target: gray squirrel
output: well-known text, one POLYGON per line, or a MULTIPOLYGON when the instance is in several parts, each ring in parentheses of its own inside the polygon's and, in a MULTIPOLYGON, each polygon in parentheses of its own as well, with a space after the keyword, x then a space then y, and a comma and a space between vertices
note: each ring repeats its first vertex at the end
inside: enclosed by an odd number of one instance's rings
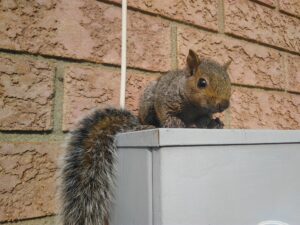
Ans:
POLYGON ((138 117, 125 110, 113 108, 98 109, 80 121, 76 128, 70 132, 70 137, 66 147, 61 170, 60 195, 61 206, 60 213, 62 225, 109 225, 113 195, 112 191, 115 183, 114 165, 116 161, 116 153, 115 134, 122 132, 158 127, 165 127, 174 128, 178 127, 199 128, 223 128, 223 124, 218 118, 213 119, 212 114, 221 112, 228 108, 231 94, 231 85, 227 70, 229 63, 222 65, 212 60, 199 58, 193 50, 189 50, 187 58, 187 65, 185 69, 168 72, 146 88, 141 98, 138 117))

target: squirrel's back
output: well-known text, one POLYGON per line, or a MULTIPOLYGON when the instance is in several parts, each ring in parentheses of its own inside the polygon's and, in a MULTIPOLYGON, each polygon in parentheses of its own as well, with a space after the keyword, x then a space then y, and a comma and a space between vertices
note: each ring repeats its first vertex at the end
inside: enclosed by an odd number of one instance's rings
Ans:
POLYGON ((104 225, 109 219, 109 211, 111 206, 112 196, 112 192, 114 184, 114 169, 116 149, 115 140, 115 134, 119 132, 131 130, 139 125, 138 119, 128 111, 116 109, 108 108, 109 109, 97 110, 83 119, 75 130, 71 132, 69 141, 67 145, 65 156, 63 160, 63 167, 61 171, 61 185, 60 196, 62 204, 61 207, 61 219, 63 225, 104 225))

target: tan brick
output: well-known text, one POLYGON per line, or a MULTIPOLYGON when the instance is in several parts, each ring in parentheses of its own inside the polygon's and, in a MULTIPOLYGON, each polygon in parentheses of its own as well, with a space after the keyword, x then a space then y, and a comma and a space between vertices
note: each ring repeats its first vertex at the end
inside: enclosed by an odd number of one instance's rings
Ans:
MULTIPOLYGON (((42 54, 81 59, 97 62, 113 64, 120 64, 121 40, 121 11, 120 7, 114 6, 91 0, 75 0, 71 1, 67 0, 39 1, 29 0, 31 1, 18 1, 13 6, 1 4, 0 11, 1 15, 0 26, 0 48, 19 50, 42 54)), ((168 22, 164 22, 158 18, 131 11, 128 11, 128 66, 137 67, 149 70, 162 71, 167 71, 170 67, 170 27, 168 22)))
POLYGON ((300 129, 300 95, 298 94, 292 94, 288 93, 286 99, 286 109, 285 107, 286 113, 285 117, 287 121, 288 122, 286 123, 290 125, 290 129, 300 129))
POLYGON ((296 16, 300 17, 300 1, 298 0, 279 0, 279 8, 280 10, 296 16))
POLYGON ((241 41, 214 34, 210 34, 206 32, 202 32, 189 28, 178 28, 178 63, 181 68, 185 66, 186 61, 186 57, 190 48, 195 50, 200 56, 214 59, 215 60, 222 64, 231 59, 233 60, 228 70, 231 78, 232 83, 265 87, 285 89, 285 75, 281 66, 282 58, 281 54, 275 50, 254 44, 241 41))
POLYGON ((129 72, 127 81, 126 98, 126 108, 131 111, 136 115, 138 114, 139 104, 139 100, 145 88, 151 81, 156 80, 158 76, 138 74, 136 73, 130 73, 129 72))
POLYGON ((288 55, 286 58, 287 76, 288 81, 288 85, 287 90, 296 92, 300 92, 300 56, 298 56, 288 55))
MULTIPOLYGON (((137 67, 153 71, 166 71, 170 70, 171 66, 171 31, 170 24, 164 21, 159 18, 145 15, 138 13, 129 12, 128 14, 127 47, 128 53, 127 57, 128 61, 128 66, 133 67, 137 67)), ((107 55, 104 60, 107 60, 111 56, 107 55)), ((107 47, 111 50, 111 46, 107 47)), ((120 59, 116 62, 119 63, 120 59)))
POLYGON ((300 52, 300 32, 299 19, 282 14, 272 9, 250 1, 242 0, 224 0, 225 16, 225 32, 231 34, 242 37, 247 38, 270 45, 271 45, 297 52, 300 52))
POLYGON ((56 212, 57 212, 55 198, 57 174, 56 175, 57 165, 57 160, 60 153, 60 144, 56 142, 48 143, 0 143, 0 150, 0 221, 8 221, 51 215, 56 212))
MULTIPOLYGON (((192 1, 170 0, 166 1, 156 0, 128 0, 128 6, 145 11, 164 16, 169 18, 188 23, 213 30, 218 30, 217 12, 218 14, 218 0, 212 0, 192 1)), ((110 0, 110 1, 119 3, 123 2, 120 0, 110 0)))
POLYGON ((275 7, 276 5, 276 4, 275 0, 251 0, 255 2, 260 2, 264 4, 268 5, 272 7, 275 7))
POLYGON ((254 89, 235 87, 232 94, 230 110, 231 114, 231 128, 264 129, 300 129, 300 95, 288 94, 288 93, 273 91, 269 91, 254 89))
POLYGON ((25 58, 9 56, 0 56, 0 130, 48 130, 52 129, 52 113, 53 97, 54 93, 53 88, 53 83, 55 74, 55 70, 53 66, 47 62, 25 58))
POLYGON ((67 130, 71 128, 73 123, 89 112, 92 109, 97 107, 101 108, 105 107, 110 106, 118 107, 119 99, 120 76, 118 72, 110 71, 92 67, 85 67, 73 65, 69 66, 65 69, 64 80, 64 95, 63 118, 63 130, 67 130))
MULTIPOLYGON (((119 107, 120 94, 119 96, 120 88, 120 73, 117 71, 112 71, 109 69, 90 67, 74 66, 76 65, 67 67, 65 71, 64 96, 63 130, 68 130, 73 128, 74 123, 93 109, 95 108, 114 107, 119 107)), ((139 97, 148 82, 156 78, 156 76, 150 76, 134 73, 128 73, 128 78, 126 90, 126 108, 137 114, 139 97)))

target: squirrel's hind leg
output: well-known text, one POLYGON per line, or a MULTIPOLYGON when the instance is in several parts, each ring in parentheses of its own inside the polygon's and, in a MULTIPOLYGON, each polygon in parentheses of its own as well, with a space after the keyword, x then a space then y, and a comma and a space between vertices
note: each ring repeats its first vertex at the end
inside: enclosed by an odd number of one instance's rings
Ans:
POLYGON ((140 97, 139 110, 139 116, 138 116, 141 123, 142 124, 153 125, 157 127, 159 126, 159 121, 156 114, 154 106, 154 94, 157 82, 158 81, 152 81, 146 88, 144 91, 143 95, 140 97))

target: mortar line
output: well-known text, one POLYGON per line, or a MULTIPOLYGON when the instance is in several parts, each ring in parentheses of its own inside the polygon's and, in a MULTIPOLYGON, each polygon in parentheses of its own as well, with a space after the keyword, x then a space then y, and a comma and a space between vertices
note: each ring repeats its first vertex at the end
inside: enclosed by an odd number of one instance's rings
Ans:
POLYGON ((268 48, 274 50, 276 50, 280 52, 284 52, 288 53, 292 55, 295 55, 300 56, 300 52, 296 52, 286 49, 285 49, 281 47, 271 45, 264 43, 259 42, 256 40, 247 39, 247 38, 228 33, 224 33, 224 36, 228 37, 234 40, 242 41, 246 43, 250 43, 256 45, 268 48))
MULTIPOLYGON (((145 73, 150 73, 148 74, 153 73, 164 73, 168 71, 156 71, 140 68, 131 66, 127 66, 127 70, 133 70, 145 73)), ((103 66, 107 68, 108 67, 114 68, 118 68, 120 71, 120 65, 111 64, 107 63, 102 63, 97 65, 103 66)))
POLYGON ((288 93, 299 95, 300 95, 300 92, 292 91, 287 91, 283 89, 275 88, 265 87, 259 86, 255 86, 251 85, 243 84, 232 83, 232 86, 237 87, 241 87, 251 89, 263 90, 268 91, 273 91, 285 93, 287 92, 288 93))
POLYGON ((281 63, 283 68, 284 78, 285 83, 284 88, 285 92, 289 91, 288 90, 289 84, 288 80, 289 81, 288 73, 287 62, 287 55, 284 53, 282 53, 282 61, 281 63))
POLYGON ((38 134, 27 132, 21 133, 15 132, 17 133, 9 133, 1 132, 0 137, 0 142, 13 142, 11 143, 18 142, 32 142, 30 143, 37 142, 62 142, 65 140, 66 134, 59 135, 51 134, 38 134))
POLYGON ((63 115, 64 87, 64 64, 60 62, 58 62, 56 67, 54 85, 54 90, 55 94, 54 98, 53 117, 53 134, 57 135, 61 135, 63 136, 62 126, 63 122, 63 115))
MULTIPOLYGON (((120 70, 120 66, 118 65, 103 63, 98 63, 90 61, 84 61, 80 62, 74 61, 67 61, 60 59, 55 59, 38 55, 34 55, 29 53, 25 54, 21 52, 15 51, 17 52, 1 52, 1 49, 0 51, 0 55, 6 56, 9 57, 13 56, 22 59, 24 59, 24 57, 28 59, 37 60, 41 60, 50 62, 58 64, 71 65, 77 65, 90 67, 97 68, 103 68, 109 70, 110 68, 113 72, 114 71, 120 70)), ((146 75, 157 75, 163 73, 159 71, 154 71, 133 67, 128 67, 128 70, 131 71, 142 73, 146 75)))
POLYGON ((300 16, 296 15, 292 13, 290 13, 280 9, 280 5, 279 0, 277 0, 275 1, 275 5, 271 5, 261 2, 258 0, 250 0, 255 3, 269 8, 272 9, 277 12, 280 13, 284 14, 288 16, 293 17, 297 19, 300 19, 300 16))
MULTIPOLYGON (((54 220, 57 220, 57 217, 58 215, 54 213, 53 214, 41 216, 39 216, 32 218, 26 218, 18 219, 12 222, 8 221, 1 221, 0 224, 5 225, 23 225, 25 221, 26 225, 28 221, 28 224, 35 224, 34 221, 38 221, 45 220, 49 219, 54 218, 54 220)), ((36 224, 38 224, 37 222, 36 224)))
POLYGON ((280 7, 279 0, 275 0, 275 8, 278 13, 280 11, 280 7))
POLYGON ((225 14, 224 1, 222 0, 218 0, 218 29, 219 33, 225 34, 224 33, 225 29, 225 14))
POLYGON ((11 49, 0 48, 0 52, 10 54, 26 56, 31 57, 41 58, 46 60, 59 61, 69 62, 80 63, 92 63, 96 64, 101 62, 92 61, 83 59, 78 59, 65 56, 59 56, 51 55, 40 53, 34 53, 26 51, 21 50, 17 50, 11 49))
MULTIPOLYGON (((232 34, 224 33, 217 33, 213 34, 213 35, 221 37, 226 38, 233 41, 238 41, 241 43, 250 44, 256 46, 264 47, 274 51, 278 51, 280 53, 285 53, 296 56, 300 56, 300 52, 295 52, 284 49, 266 44, 260 43, 254 40, 250 40, 246 38, 240 37, 232 34)), ((190 27, 183 24, 177 23, 177 29, 180 28, 185 28, 190 29, 190 27)), ((212 35, 212 33, 204 30, 195 30, 193 31, 205 34, 212 35)))
POLYGON ((282 13, 283 14, 297 19, 300 20, 300 15, 298 16, 299 15, 295 15, 293 14, 279 9, 279 13, 282 13))
MULTIPOLYGON (((66 62, 60 61, 66 66, 80 66, 94 68, 103 69, 109 71, 116 72, 120 72, 120 66, 111 64, 107 64, 101 63, 103 64, 91 63, 82 63, 66 62)), ((164 72, 162 72, 146 70, 138 68, 132 67, 127 67, 128 74, 129 73, 137 73, 142 74, 146 76, 155 76, 159 75, 164 72)))
MULTIPOLYGON (((216 33, 219 31, 209 28, 199 25, 196 25, 185 21, 174 18, 171 18, 165 15, 159 14, 141 9, 133 7, 133 6, 128 5, 127 7, 129 10, 129 11, 141 13, 147 15, 154 17, 160 18, 166 21, 171 22, 179 22, 188 25, 198 28, 202 29, 215 33, 216 33)), ((117 6, 117 7, 121 8, 121 3, 112 2, 104 0, 98 1, 100 2, 111 5, 117 6)))
MULTIPOLYGON (((120 70, 120 65, 115 64, 103 63, 94 62, 94 61, 68 59, 48 56, 36 54, 33 54, 29 52, 24 52, 15 50, 11 50, 1 49, 0 47, 0 55, 11 57, 11 56, 15 56, 19 58, 21 58, 25 57, 28 59, 38 60, 42 60, 50 62, 60 64, 58 63, 63 63, 66 65, 79 65, 93 67, 100 67, 108 69, 111 68, 120 70)), ((166 71, 154 71, 136 67, 128 66, 128 70, 132 70, 144 73, 145 74, 158 74, 168 72, 166 71)))
POLYGON ((276 6, 277 7, 275 2, 275 5, 270 5, 266 3, 262 2, 258 0, 250 0, 255 3, 263 6, 271 9, 276 10, 276 6))
POLYGON ((236 87, 240 87, 252 89, 256 89, 270 91, 285 92, 285 90, 283 89, 277 88, 273 88, 267 87, 257 86, 245 84, 232 83, 232 86, 236 87))
POLYGON ((286 93, 298 95, 300 95, 300 92, 293 91, 287 90, 286 93))

